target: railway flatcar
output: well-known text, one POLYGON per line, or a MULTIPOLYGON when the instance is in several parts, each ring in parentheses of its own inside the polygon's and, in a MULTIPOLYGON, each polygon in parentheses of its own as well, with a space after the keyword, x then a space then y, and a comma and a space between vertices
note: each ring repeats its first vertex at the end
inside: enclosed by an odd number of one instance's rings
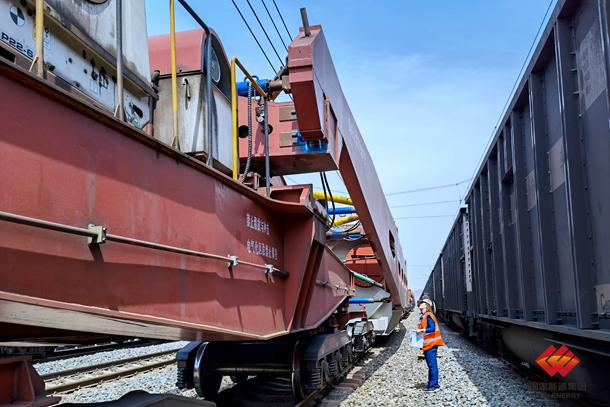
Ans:
POLYGON ((562 0, 558 2, 477 172, 458 216, 423 292, 435 301, 438 313, 448 322, 484 342, 500 345, 523 362, 540 370, 545 377, 565 380, 573 388, 583 390, 603 400, 610 400, 606 374, 610 365, 610 201, 610 110, 610 61, 609 10, 605 1, 562 0))
POLYGON ((406 268, 397 230, 372 163, 339 82, 321 26, 310 26, 306 19, 288 48, 285 65, 267 79, 252 76, 237 57, 229 59, 219 37, 184 0, 169 0, 171 33, 147 38, 144 0, 120 1, 0 0, 0 87, 6 97, 0 98, 0 335, 0 347, 13 348, 10 357, 0 357, 0 403, 49 404, 28 354, 37 346, 80 344, 127 337, 193 341, 178 353, 178 386, 192 388, 207 399, 215 396, 223 376, 285 375, 296 400, 336 380, 350 368, 361 331, 348 330, 356 280, 374 284, 384 295, 365 301, 383 300, 385 323, 379 330, 391 332, 408 306, 406 268), (344 198, 353 214, 343 219, 326 180, 324 191, 314 191, 312 185, 286 185, 285 174, 340 171, 350 196, 344 198), (377 265, 371 277, 350 269, 346 256, 332 241, 367 244, 377 265), (189 31, 175 33, 174 12, 179 3, 200 27, 189 31), (279 94, 289 94, 290 102, 276 101, 279 94), (358 226, 359 236, 349 235, 358 226))

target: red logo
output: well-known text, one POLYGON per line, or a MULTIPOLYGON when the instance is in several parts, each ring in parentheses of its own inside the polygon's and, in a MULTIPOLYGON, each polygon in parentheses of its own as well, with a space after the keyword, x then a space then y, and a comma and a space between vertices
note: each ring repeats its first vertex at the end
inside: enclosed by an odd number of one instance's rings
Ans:
POLYGON ((551 345, 542 353, 537 357, 536 362, 549 376, 553 377, 557 373, 564 377, 571 372, 572 369, 580 363, 580 359, 573 354, 566 345, 562 345, 558 350, 555 346, 551 345))

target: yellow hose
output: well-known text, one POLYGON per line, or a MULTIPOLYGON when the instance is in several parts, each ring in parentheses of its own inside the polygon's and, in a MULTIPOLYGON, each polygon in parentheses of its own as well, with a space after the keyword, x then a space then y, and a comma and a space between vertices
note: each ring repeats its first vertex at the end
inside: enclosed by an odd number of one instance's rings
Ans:
MULTIPOLYGON (((336 203, 344 204, 353 206, 353 202, 351 198, 342 196, 334 195, 332 195, 332 196, 332 200, 336 203)), ((315 191, 313 193, 313 198, 317 200, 324 200, 325 196, 323 192, 315 191)), ((330 197, 327 193, 326 197, 327 201, 331 199, 331 195, 330 197)))
POLYGON ((174 0, 170 0, 170 54, 171 62, 172 84, 172 100, 173 122, 173 130, 172 147, 176 147, 180 150, 180 145, 178 131, 178 106, 177 83, 176 49, 175 20, 175 7, 174 0))
POLYGON ((35 63, 37 70, 37 74, 42 77, 44 73, 44 5, 44 0, 36 0, 35 7, 35 38, 36 54, 33 63, 35 63))
POLYGON ((238 147, 237 114, 237 102, 236 79, 236 58, 231 59, 231 97, 232 119, 232 138, 233 142, 232 146, 233 150, 232 154, 233 158, 233 179, 237 180, 239 176, 239 162, 238 147))
POLYGON ((353 215, 344 216, 346 217, 336 219, 332 226, 340 226, 345 224, 348 223, 359 220, 359 216, 356 214, 351 214, 353 215))

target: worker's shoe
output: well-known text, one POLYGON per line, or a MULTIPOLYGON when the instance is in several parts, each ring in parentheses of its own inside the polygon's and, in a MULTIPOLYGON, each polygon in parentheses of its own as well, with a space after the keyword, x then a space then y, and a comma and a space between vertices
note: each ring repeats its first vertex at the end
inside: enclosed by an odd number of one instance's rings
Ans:
POLYGON ((424 391, 429 392, 434 392, 440 390, 440 386, 436 386, 438 387, 426 387, 424 390, 424 391))

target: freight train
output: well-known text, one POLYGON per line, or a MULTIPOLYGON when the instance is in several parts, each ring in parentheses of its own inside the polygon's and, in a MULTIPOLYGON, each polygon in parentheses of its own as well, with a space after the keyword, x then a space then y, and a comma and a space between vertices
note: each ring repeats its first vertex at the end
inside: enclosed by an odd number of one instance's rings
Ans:
POLYGON ((511 100, 465 198, 465 206, 460 211, 422 293, 435 301, 439 315, 448 323, 496 349, 502 348, 527 365, 539 370, 543 377, 563 380, 558 397, 570 397, 583 391, 605 401, 610 400, 607 371, 610 367, 610 162, 610 61, 609 10, 605 1, 562 0, 558 3, 511 100))
POLYGON ((364 352, 377 335, 390 335, 413 303, 408 293, 406 266, 395 225, 370 156, 344 96, 321 26, 310 26, 303 13, 303 26, 290 43, 284 66, 268 78, 252 76, 238 58, 228 59, 220 38, 184 0, 178 1, 200 28, 179 33, 174 30, 175 0, 169 0, 170 34, 147 37, 144 0, 0 0, 0 90, 0 192, 0 344, 11 356, 0 357, 0 402, 43 405, 58 401, 45 398, 43 386, 26 353, 38 346, 96 343, 109 339, 131 337, 192 341, 177 355, 179 387, 194 388, 204 397, 213 399, 224 375, 239 381, 255 375, 287 375, 296 400, 341 377, 349 368, 357 352, 364 352), (320 172, 324 187, 314 192, 312 185, 287 185, 285 175, 320 172), (339 170, 350 196, 333 195, 324 172, 339 170))

